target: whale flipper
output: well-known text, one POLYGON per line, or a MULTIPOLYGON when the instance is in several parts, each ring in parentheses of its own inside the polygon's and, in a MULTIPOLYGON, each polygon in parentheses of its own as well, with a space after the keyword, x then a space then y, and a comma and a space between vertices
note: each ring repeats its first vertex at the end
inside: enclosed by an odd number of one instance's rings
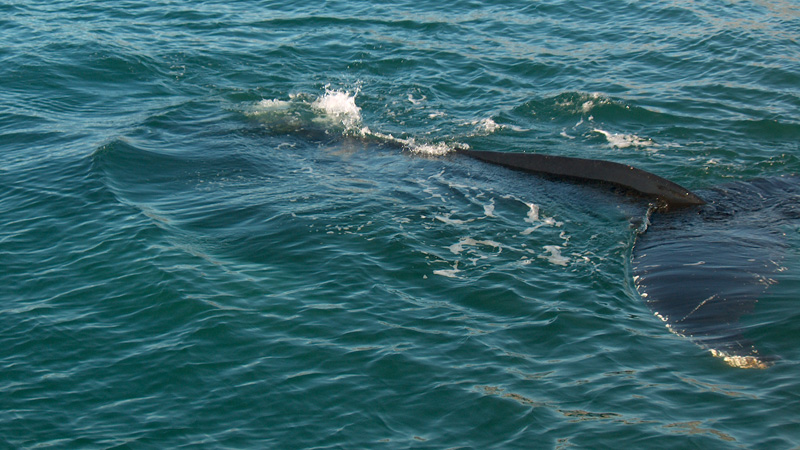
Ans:
POLYGON ((746 368, 764 368, 770 366, 772 358, 761 355, 752 342, 745 338, 739 320, 741 316, 752 311, 758 300, 773 281, 771 276, 781 268, 780 263, 787 249, 782 229, 800 219, 800 177, 778 177, 750 182, 734 182, 703 193, 709 204, 700 207, 652 214, 647 229, 638 236, 632 252, 632 267, 636 288, 647 304, 671 331, 691 339, 732 366, 746 368))

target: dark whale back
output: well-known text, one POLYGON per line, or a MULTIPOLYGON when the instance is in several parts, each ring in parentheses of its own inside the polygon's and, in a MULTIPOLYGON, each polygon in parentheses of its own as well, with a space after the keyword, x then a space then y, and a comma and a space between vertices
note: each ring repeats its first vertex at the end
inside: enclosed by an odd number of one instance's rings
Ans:
POLYGON ((607 183, 622 187, 642 195, 659 199, 669 208, 705 204, 704 200, 682 186, 651 173, 629 165, 608 161, 529 153, 493 152, 487 151, 459 150, 459 153, 484 161, 519 170, 573 179, 607 183))

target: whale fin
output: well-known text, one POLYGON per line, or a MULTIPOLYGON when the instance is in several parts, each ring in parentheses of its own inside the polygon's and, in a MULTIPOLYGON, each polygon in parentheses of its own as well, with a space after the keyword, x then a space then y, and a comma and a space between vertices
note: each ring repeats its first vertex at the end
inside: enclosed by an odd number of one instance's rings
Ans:
POLYGON ((528 153, 458 150, 458 153, 483 161, 519 170, 581 180, 587 180, 613 184, 633 191, 645 196, 657 198, 664 202, 667 208, 695 205, 701 205, 705 203, 701 198, 687 189, 675 183, 651 173, 628 165, 608 161, 528 153))

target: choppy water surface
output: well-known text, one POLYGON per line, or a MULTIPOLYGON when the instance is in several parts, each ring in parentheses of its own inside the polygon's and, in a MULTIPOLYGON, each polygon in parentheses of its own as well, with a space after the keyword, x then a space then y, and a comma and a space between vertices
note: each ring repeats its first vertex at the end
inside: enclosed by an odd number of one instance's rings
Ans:
MULTIPOLYGON (((577 3, 316 2, 303 6, 277 2, 27 2, 0 3, 0 286, 0 444, 10 448, 795 448, 800 445, 800 315, 798 309, 800 224, 793 217, 767 228, 778 249, 768 287, 737 327, 776 363, 764 370, 735 369, 686 338, 671 333, 637 293, 631 270, 631 250, 647 216, 648 202, 599 186, 585 186, 490 166, 454 153, 455 148, 543 153, 605 159, 638 166, 703 193, 729 183, 800 172, 800 6, 789 1, 577 3)), ((758 239, 758 217, 748 213, 746 225, 725 239, 758 239)))

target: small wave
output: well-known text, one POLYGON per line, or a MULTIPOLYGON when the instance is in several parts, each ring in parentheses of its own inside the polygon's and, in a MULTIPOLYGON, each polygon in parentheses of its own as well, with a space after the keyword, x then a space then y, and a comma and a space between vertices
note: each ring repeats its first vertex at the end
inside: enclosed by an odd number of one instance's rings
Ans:
POLYGON ((632 133, 617 133, 606 130, 610 128, 639 130, 650 125, 670 125, 686 120, 643 107, 630 104, 623 100, 613 98, 600 93, 567 92, 550 97, 529 101, 514 109, 513 113, 520 124, 530 123, 533 128, 542 128, 566 140, 583 139, 592 139, 593 135, 600 134, 604 136, 611 148, 639 148, 652 151, 671 144, 661 145, 648 138, 632 133))
POLYGON ((414 97, 413 94, 409 93, 407 99, 408 97, 408 101, 414 105, 418 105, 424 103, 427 99, 428 98, 424 95, 420 95, 422 96, 419 98, 414 97))
POLYGON ((581 93, 576 96, 565 96, 556 103, 556 105, 566 111, 572 111, 584 114, 588 114, 598 106, 610 104, 612 101, 598 92, 585 94, 581 93))
POLYGON ((541 119, 548 119, 571 118, 576 116, 585 117, 594 112, 600 107, 611 105, 615 105, 624 109, 625 106, 600 93, 572 92, 567 92, 551 97, 546 98, 539 100, 533 100, 529 101, 517 108, 516 112, 524 116, 535 116, 541 119))

